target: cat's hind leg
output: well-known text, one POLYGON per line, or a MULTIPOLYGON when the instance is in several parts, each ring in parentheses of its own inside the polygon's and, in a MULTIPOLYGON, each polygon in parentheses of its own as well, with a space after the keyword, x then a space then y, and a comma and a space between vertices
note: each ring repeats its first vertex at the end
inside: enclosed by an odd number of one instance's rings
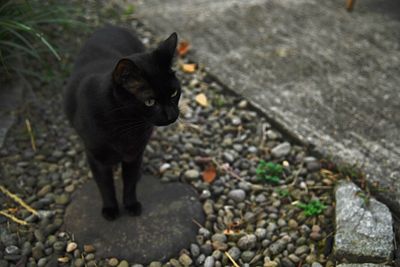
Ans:
POLYGON ((95 180, 101 195, 103 203, 102 212, 103 217, 108 220, 114 220, 118 217, 119 213, 118 202, 117 202, 115 190, 113 178, 113 165, 107 165, 96 159, 92 153, 88 152, 87 155, 88 162, 93 175, 94 180, 95 180))

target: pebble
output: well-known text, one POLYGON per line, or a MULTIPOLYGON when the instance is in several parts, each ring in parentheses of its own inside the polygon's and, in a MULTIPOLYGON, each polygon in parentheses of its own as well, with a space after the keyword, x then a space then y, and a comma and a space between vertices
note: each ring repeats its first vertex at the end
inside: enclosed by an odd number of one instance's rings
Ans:
POLYGON ((233 200, 238 203, 244 201, 246 196, 246 194, 244 190, 240 189, 233 189, 235 190, 231 190, 228 194, 228 198, 232 199, 233 200))
POLYGON ((208 258, 207 256, 204 263, 204 267, 214 267, 215 261, 213 257, 212 256, 208 256, 208 258))
POLYGON ((242 237, 238 240, 237 245, 240 249, 245 250, 251 249, 255 247, 256 245, 257 239, 255 235, 254 234, 250 234, 242 237))
POLYGON ((95 250, 94 246, 89 244, 90 245, 84 245, 84 252, 87 253, 91 253, 95 252, 95 250))
POLYGON ((313 262, 311 266, 312 267, 324 267, 318 262, 313 262))
POLYGON ((233 247, 229 249, 228 252, 230 255, 234 260, 238 260, 240 256, 241 252, 239 248, 237 247, 233 247))
POLYGON ((114 258, 112 258, 108 260, 108 264, 113 267, 117 266, 119 262, 118 263, 118 259, 114 258))
POLYGON ((258 240, 263 240, 266 236, 267 234, 267 230, 263 228, 257 228, 255 232, 255 236, 256 236, 258 240))
POLYGON ((195 257, 199 256, 200 252, 200 247, 196 244, 192 243, 190 246, 190 251, 192 256, 195 257))
POLYGON ((192 170, 188 170, 184 173, 184 177, 189 180, 194 181, 192 180, 196 180, 198 179, 200 175, 199 171, 198 171, 194 169, 190 169, 192 170))
POLYGON ((39 197, 43 197, 48 193, 50 192, 52 188, 51 185, 46 185, 44 186, 38 191, 36 195, 39 197))
POLYGON ((55 251, 56 252, 60 252, 64 251, 66 245, 65 242, 62 241, 58 241, 53 244, 53 248, 55 251))
POLYGON ((67 194, 62 194, 60 195, 55 197, 55 200, 56 204, 63 205, 65 205, 69 203, 70 199, 69 195, 67 194))
POLYGON ((288 226, 292 229, 296 229, 298 228, 298 224, 297 221, 293 220, 295 219, 290 219, 288 223, 288 226))
POLYGON ((46 265, 47 261, 47 259, 46 258, 42 258, 40 259, 39 259, 38 263, 38 267, 44 267, 46 265))
POLYGON ((286 142, 284 142, 274 147, 271 151, 272 156, 276 158, 280 158, 285 156, 288 155, 291 149, 291 147, 290 143, 286 142))
POLYGON ((84 266, 84 260, 80 258, 76 258, 78 259, 75 259, 74 264, 75 267, 80 267, 84 266))
POLYGON ((118 265, 118 267, 129 267, 129 263, 125 260, 122 260, 118 265))
POLYGON ((287 258, 283 258, 281 261, 281 266, 284 267, 295 267, 295 265, 292 261, 287 258))
POLYGON ((179 258, 179 262, 183 264, 182 265, 186 267, 186 266, 190 266, 193 262, 193 261, 188 255, 183 253, 184 254, 181 254, 179 258))
POLYGON ((295 254, 298 256, 299 256, 309 253, 310 249, 307 245, 303 245, 299 247, 295 250, 295 254))
POLYGON ((162 267, 162 263, 157 261, 154 261, 150 263, 149 267, 162 267))
POLYGON ((66 250, 67 253, 70 253, 74 251, 77 247, 77 243, 73 242, 69 242, 71 243, 68 243, 66 250))
POLYGON ((218 241, 222 243, 225 243, 227 240, 227 238, 225 234, 217 233, 213 235, 212 234, 211 240, 214 241, 218 241))
POLYGON ((8 245, 5 249, 5 252, 10 255, 13 255, 20 254, 20 250, 17 246, 13 245, 9 246, 8 245))
POLYGON ((243 252, 242 251, 241 258, 244 261, 242 262, 248 263, 254 258, 255 254, 255 253, 256 252, 247 250, 243 252))
POLYGON ((234 162, 235 158, 232 154, 228 152, 224 152, 223 155, 224 160, 225 160, 229 163, 230 163, 234 162))

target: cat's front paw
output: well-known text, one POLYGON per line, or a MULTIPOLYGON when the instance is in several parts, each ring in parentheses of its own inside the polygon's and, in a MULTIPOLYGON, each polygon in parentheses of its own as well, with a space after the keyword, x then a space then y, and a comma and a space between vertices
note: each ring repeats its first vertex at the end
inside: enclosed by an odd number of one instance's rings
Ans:
POLYGON ((102 215, 106 220, 111 221, 115 220, 119 215, 119 211, 118 208, 108 208, 104 207, 103 209, 102 207, 102 215))
POLYGON ((133 216, 137 216, 141 215, 142 210, 142 206, 140 202, 135 202, 135 203, 128 205, 125 206, 125 209, 128 211, 129 215, 133 216))

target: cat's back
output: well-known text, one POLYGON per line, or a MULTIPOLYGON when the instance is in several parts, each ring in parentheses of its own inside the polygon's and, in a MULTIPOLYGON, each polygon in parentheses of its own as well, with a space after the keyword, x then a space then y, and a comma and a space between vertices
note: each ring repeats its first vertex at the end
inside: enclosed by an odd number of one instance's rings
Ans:
POLYGON ((75 70, 79 70, 82 66, 90 65, 97 66, 102 65, 101 63, 110 61, 113 63, 122 57, 137 53, 143 52, 145 49, 143 45, 134 32, 124 28, 109 25, 95 31, 89 39, 88 39, 78 55, 75 64, 75 70))

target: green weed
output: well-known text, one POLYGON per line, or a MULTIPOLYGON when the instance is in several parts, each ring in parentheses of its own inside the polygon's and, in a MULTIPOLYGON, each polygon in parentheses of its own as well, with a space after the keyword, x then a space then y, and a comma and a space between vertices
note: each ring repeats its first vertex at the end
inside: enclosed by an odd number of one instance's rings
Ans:
POLYGON ((279 164, 271 162, 265 162, 264 160, 260 160, 260 161, 256 169, 256 174, 258 178, 267 182, 274 184, 279 184, 281 178, 283 173, 283 167, 279 164))
POLYGON ((322 213, 327 207, 321 202, 317 199, 318 200, 312 200, 308 203, 307 204, 303 203, 298 203, 297 206, 301 209, 303 210, 305 216, 310 217, 318 215, 322 213))

